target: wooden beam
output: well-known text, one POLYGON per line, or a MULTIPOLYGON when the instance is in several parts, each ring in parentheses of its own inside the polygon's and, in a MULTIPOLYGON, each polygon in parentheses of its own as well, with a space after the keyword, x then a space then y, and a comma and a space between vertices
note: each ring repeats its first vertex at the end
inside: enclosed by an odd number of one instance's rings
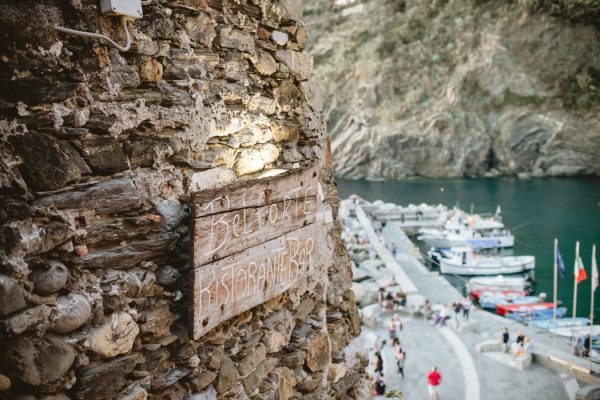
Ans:
POLYGON ((192 333, 194 341, 224 321, 265 302, 299 285, 314 268, 316 224, 312 224, 215 262, 191 270, 193 301, 193 318, 192 333))
POLYGON ((234 183, 221 188, 203 191, 195 194, 193 203, 194 207, 193 216, 202 217, 218 213, 252 207, 264 206, 290 199, 300 198, 317 195, 318 177, 318 165, 312 164, 311 166, 298 170, 293 170, 283 174, 273 177, 234 183))
POLYGON ((317 209, 317 196, 311 196, 302 198, 288 199, 262 207, 246 208, 195 219, 193 223, 193 248, 194 268, 223 258, 307 225, 311 224, 315 221, 317 209))

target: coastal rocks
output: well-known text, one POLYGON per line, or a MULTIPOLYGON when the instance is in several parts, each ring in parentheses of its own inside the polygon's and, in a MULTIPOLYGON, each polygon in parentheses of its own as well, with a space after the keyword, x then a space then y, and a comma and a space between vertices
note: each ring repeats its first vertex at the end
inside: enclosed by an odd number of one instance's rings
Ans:
POLYGON ((66 285, 69 275, 67 268, 62 262, 55 260, 48 260, 46 264, 33 272, 30 276, 31 281, 34 283, 34 290, 38 295, 47 296, 52 294, 63 288, 66 285))
POLYGON ((90 350, 106 358, 112 357, 129 352, 132 348, 135 339, 140 331, 139 327, 128 313, 124 312, 117 312, 106 318, 103 325, 90 331, 88 341, 88 346, 90 350))
POLYGON ((19 336, 11 341, 3 355, 0 356, 8 367, 8 371, 16 378, 30 385, 37 386, 58 380, 69 370, 75 358, 75 351, 68 345, 59 339, 48 337, 44 338, 23 336, 19 336))
POLYGON ((527 174, 537 177, 600 175, 600 165, 592 155, 600 151, 598 109, 600 105, 594 91, 598 82, 591 72, 595 70, 594 60, 600 57, 599 39, 593 26, 579 19, 577 23, 565 18, 549 18, 541 8, 533 12, 521 3, 514 3, 506 8, 495 2, 492 7, 462 1, 456 8, 448 3, 436 7, 436 15, 425 19, 429 7, 424 3, 408 3, 396 9, 384 0, 378 0, 364 12, 353 14, 344 6, 324 6, 320 1, 307 1, 307 23, 313 36, 309 51, 317 61, 313 76, 323 89, 325 98, 324 111, 332 138, 331 144, 336 175, 352 179, 398 179, 415 176, 442 177, 489 176, 527 174), (362 30, 365 18, 378 22, 362 30), (336 28, 332 33, 330 26, 336 20, 336 28), (591 44, 592 53, 582 43, 591 44))
POLYGON ((62 296, 57 299, 57 305, 56 314, 50 326, 50 330, 57 333, 68 333, 73 331, 85 324, 90 318, 92 314, 91 306, 86 297, 80 294, 70 294, 72 295, 62 296))
POLYGON ((16 280, 6 275, 0 274, 0 317, 6 316, 27 306, 25 299, 24 292, 16 280))

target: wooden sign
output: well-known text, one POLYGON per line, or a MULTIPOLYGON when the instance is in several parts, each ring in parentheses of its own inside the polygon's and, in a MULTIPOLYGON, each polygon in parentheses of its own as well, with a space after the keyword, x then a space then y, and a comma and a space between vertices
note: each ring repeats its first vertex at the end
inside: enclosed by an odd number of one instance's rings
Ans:
POLYGON ((216 190, 205 191, 195 195, 193 229, 193 252, 194 267, 191 272, 193 295, 193 338, 198 338, 222 322, 258 305, 298 285, 312 268, 314 249, 314 224, 317 213, 317 192, 318 179, 317 168, 314 166, 268 179, 250 181, 216 190))

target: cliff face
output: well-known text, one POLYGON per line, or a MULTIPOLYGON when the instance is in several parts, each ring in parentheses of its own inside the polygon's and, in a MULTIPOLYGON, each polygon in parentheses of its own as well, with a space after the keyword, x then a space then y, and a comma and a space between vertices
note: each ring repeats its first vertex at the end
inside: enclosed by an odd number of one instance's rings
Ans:
POLYGON ((332 136, 335 174, 348 178, 390 179, 414 176, 447 177, 517 174, 540 176, 568 176, 600 173, 600 68, 599 36, 592 26, 552 16, 542 10, 524 6, 525 2, 450 0, 420 1, 402 0, 336 1, 334 5, 327 1, 313 0, 308 2, 306 18, 312 40, 309 51, 315 58, 314 79, 323 86, 326 119, 332 136))
MULTIPOLYGON (((272 399, 360 398, 363 385, 364 361, 349 344, 359 334, 360 323, 351 288, 350 264, 339 238, 339 227, 332 223, 338 202, 326 156, 326 138, 318 95, 309 81, 313 60, 302 52, 308 40, 298 1, 161 0, 144 7, 144 17, 129 24, 133 39, 132 50, 123 53, 97 40, 61 34, 51 28, 56 24, 82 30, 103 32, 123 44, 125 36, 116 18, 100 16, 96 1, 3 1, 0 14, 0 244, 0 398, 88 399, 272 399), (312 200, 318 212, 311 273, 304 282, 251 309, 243 311, 192 341, 190 331, 192 315, 191 269, 199 266, 190 258, 192 242, 205 239, 190 229, 194 194, 252 180, 276 169, 294 171, 316 164, 320 172, 318 196, 312 200)), ((215 298, 234 283, 224 279, 216 285, 215 298)))

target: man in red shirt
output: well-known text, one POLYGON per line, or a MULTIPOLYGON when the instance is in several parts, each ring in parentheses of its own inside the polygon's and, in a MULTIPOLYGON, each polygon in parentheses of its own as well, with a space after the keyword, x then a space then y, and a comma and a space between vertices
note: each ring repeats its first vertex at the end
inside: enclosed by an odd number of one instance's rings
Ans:
POLYGON ((428 382, 428 391, 430 400, 439 400, 439 395, 438 388, 441 382, 441 376, 438 372, 435 365, 428 374, 427 378, 428 382))

